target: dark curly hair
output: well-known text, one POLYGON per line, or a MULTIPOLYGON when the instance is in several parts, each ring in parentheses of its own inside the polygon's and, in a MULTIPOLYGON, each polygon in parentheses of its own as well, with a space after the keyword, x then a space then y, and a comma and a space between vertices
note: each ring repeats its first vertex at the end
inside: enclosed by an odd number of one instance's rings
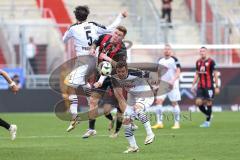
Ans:
POLYGON ((117 62, 116 66, 116 70, 117 68, 121 68, 126 67, 124 68, 128 69, 128 66, 126 62, 124 61, 121 61, 117 62))
POLYGON ((85 21, 87 18, 90 12, 88 6, 86 5, 82 6, 77 6, 74 11, 75 17, 78 21, 85 21))

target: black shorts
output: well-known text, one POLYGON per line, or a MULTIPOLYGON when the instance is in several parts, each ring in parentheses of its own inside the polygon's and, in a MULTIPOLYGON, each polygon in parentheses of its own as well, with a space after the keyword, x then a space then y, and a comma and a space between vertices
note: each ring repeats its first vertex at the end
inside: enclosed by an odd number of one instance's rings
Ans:
POLYGON ((103 97, 100 100, 98 105, 101 106, 103 106, 105 104, 109 104, 113 107, 117 108, 117 111, 121 113, 123 113, 120 108, 117 100, 114 94, 113 88, 112 86, 112 82, 110 77, 107 77, 104 81, 101 87, 100 87, 96 89, 92 89, 96 92, 98 93, 103 97))
POLYGON ((213 88, 205 88, 207 89, 203 88, 198 88, 197 91, 197 96, 196 97, 198 98, 210 100, 214 99, 214 97, 215 93, 213 88))
POLYGON ((106 94, 105 96, 101 98, 98 104, 100 106, 104 106, 104 104, 109 104, 113 107, 116 108, 119 113, 123 113, 123 110, 122 112, 119 106, 119 104, 116 98, 113 94, 109 95, 110 94, 106 94))

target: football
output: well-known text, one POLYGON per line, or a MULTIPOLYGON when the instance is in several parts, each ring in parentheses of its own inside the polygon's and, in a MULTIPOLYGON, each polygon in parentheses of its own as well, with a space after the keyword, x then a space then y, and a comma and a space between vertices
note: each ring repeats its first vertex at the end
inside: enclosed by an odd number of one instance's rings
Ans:
POLYGON ((107 62, 108 61, 104 61, 100 63, 99 66, 99 70, 100 74, 106 76, 110 75, 112 71, 112 67, 111 63, 107 62))

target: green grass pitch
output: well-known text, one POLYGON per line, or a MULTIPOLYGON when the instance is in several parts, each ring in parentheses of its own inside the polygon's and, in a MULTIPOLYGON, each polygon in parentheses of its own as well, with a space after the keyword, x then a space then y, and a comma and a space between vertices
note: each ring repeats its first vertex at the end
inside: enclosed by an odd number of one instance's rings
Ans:
MULTIPOLYGON (((133 154, 122 154, 128 145, 122 130, 120 137, 111 140, 108 136, 109 134, 107 130, 108 122, 104 117, 99 118, 96 123, 97 135, 88 139, 82 139, 81 136, 86 130, 87 126, 86 122, 81 123, 76 129, 69 133, 65 133, 68 123, 57 119, 54 114, 46 113, 25 113, 7 114, 1 113, 0 117, 8 121, 18 125, 18 132, 16 141, 10 141, 9 134, 4 128, 0 128, 0 160, 86 160, 136 160, 237 160, 240 156, 240 112, 224 112, 220 113, 214 113, 214 118, 211 128, 198 128, 199 124, 205 119, 201 113, 192 113, 190 118, 183 118, 181 129, 177 130, 171 130, 170 128, 173 122, 170 120, 165 123, 165 128, 160 130, 154 130, 156 137, 155 141, 150 145, 144 146, 145 133, 142 125, 138 122, 136 122, 139 128, 135 133, 138 144, 141 152, 133 154)), ((190 113, 184 113, 189 116, 190 113)))

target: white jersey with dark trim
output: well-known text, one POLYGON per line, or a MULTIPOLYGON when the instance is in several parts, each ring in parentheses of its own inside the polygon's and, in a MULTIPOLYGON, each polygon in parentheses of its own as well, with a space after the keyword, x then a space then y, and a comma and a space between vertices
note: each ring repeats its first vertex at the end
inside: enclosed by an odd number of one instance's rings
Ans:
POLYGON ((126 90, 128 94, 127 95, 127 103, 130 105, 134 105, 139 99, 143 99, 150 98, 154 97, 154 95, 150 86, 147 81, 143 78, 140 78, 136 76, 130 75, 128 75, 128 77, 126 79, 122 80, 114 76, 115 79, 119 82, 120 86, 126 90))
MULTIPOLYGON (((167 68, 167 69, 166 73, 161 76, 161 80, 168 82, 172 80, 175 76, 177 68, 181 68, 180 64, 177 58, 173 56, 172 56, 168 58, 164 57, 159 60, 158 64, 163 66, 167 68)), ((175 82, 174 87, 178 87, 179 85, 179 80, 178 78, 175 82)))
POLYGON ((88 55, 89 53, 90 47, 94 41, 98 39, 100 35, 112 32, 120 23, 123 17, 121 13, 115 20, 112 24, 106 27, 102 25, 100 25, 94 22, 89 22, 77 23, 71 26, 65 33, 63 37, 63 42, 66 43, 71 38, 75 39, 74 40, 75 51, 77 56, 84 55, 88 55))

